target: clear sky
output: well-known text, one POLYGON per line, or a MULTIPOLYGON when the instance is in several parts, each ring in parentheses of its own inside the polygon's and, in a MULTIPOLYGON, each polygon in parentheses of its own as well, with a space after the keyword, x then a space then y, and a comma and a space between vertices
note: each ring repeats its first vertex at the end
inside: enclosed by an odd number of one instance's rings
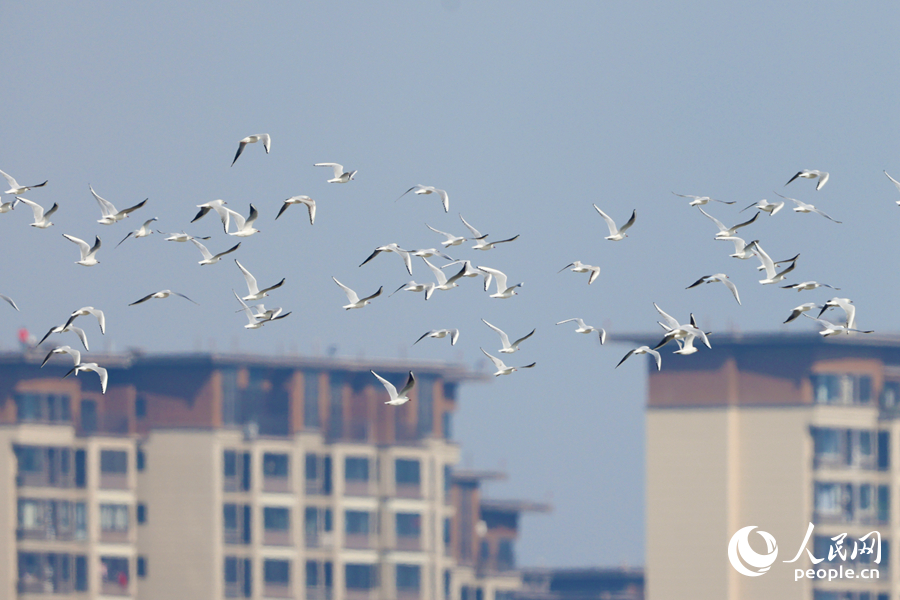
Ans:
MULTIPOLYGON (((486 319, 516 337, 538 328, 509 364, 539 363, 536 368, 463 388, 455 430, 467 467, 506 469, 509 480, 489 486, 490 495, 552 501, 553 514, 526 517, 518 550, 521 565, 643 565, 645 361, 635 358, 613 369, 629 347, 573 334, 574 324, 553 325, 574 316, 616 332, 659 333, 653 301, 682 321, 693 311, 706 331, 776 331, 795 305, 831 298, 831 290, 800 293, 757 284, 756 262, 730 259, 731 244, 713 240, 715 226, 671 191, 737 201, 705 207, 729 225, 753 214, 737 210, 778 191, 815 204, 844 224, 785 210, 744 230, 777 260, 801 252, 794 281, 814 279, 840 287, 856 303, 860 327, 887 333, 900 329, 896 300, 898 192, 881 170, 900 178, 898 147, 898 5, 838 2, 718 2, 551 2, 445 0, 378 3, 215 2, 95 3, 5 3, 0 168, 24 183, 51 182, 24 197, 59 209, 49 230, 32 229, 28 207, 0 215, 3 264, 0 292, 14 297, 22 311, 2 307, 1 346, 11 350, 21 325, 40 335, 83 304, 105 309, 109 328, 103 340, 88 326, 95 349, 319 354, 458 361, 488 372, 480 346, 496 354, 499 338, 479 321, 486 319), (410 278, 395 255, 384 255, 358 268, 376 246, 395 242, 406 248, 436 247, 442 239, 424 225, 463 235, 458 213, 493 239, 522 236, 487 253, 454 247, 452 255, 499 269, 524 286, 512 300, 489 299, 474 278, 429 300, 406 292, 385 296, 410 278), (265 285, 288 278, 266 303, 295 311, 286 320, 249 332, 230 289, 243 290, 243 277, 230 259, 202 268, 193 245, 166 243, 157 235, 112 247, 149 217, 159 217, 159 229, 214 236, 207 244, 216 253, 233 244, 211 217, 190 225, 198 204, 219 198, 246 215, 250 201, 259 209, 258 234, 245 240, 235 256, 265 285), (104 227, 88 185, 121 209, 149 197, 147 205, 122 223, 104 227), (611 242, 592 202, 623 223, 635 208, 638 221, 622 242, 611 242), (96 267, 74 266, 78 249, 59 234, 104 241, 96 267), (360 311, 343 311, 346 299, 332 276, 365 295, 384 285, 385 295, 360 311), (727 272, 740 289, 743 307, 719 284, 685 290, 698 276, 727 272), (300 205, 272 221, 285 197, 306 193, 319 203, 314 227, 300 205), (331 172, 311 165, 335 161, 360 172, 349 185, 327 184, 331 172), (239 139, 265 131, 273 136, 270 155, 254 144, 230 167, 239 139), (414 184, 434 185, 450 192, 449 215, 434 196, 398 196, 414 184), (829 170, 832 178, 820 192, 810 180, 783 185, 799 169, 829 170), (588 288, 586 276, 557 270, 576 259, 603 267, 599 279, 588 288), (175 298, 128 307, 128 303, 165 287, 187 294, 201 306, 175 298), (459 327, 458 346, 430 339, 411 345, 425 330, 459 327)), ((417 258, 413 278, 427 281, 431 273, 417 258)), ((812 329, 806 321, 786 326, 795 331, 812 329)), ((666 350, 662 361, 686 360, 666 350)))

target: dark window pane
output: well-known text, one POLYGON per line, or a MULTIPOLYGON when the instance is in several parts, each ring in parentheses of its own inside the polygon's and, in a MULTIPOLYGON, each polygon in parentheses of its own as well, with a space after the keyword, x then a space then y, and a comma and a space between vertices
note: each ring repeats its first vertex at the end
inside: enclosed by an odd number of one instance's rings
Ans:
POLYGON ((395 475, 397 484, 419 485, 420 481, 420 462, 417 460, 397 459, 395 462, 395 475))
POLYGON ((404 565, 398 564, 396 568, 396 586, 398 590, 419 590, 421 577, 420 573, 421 569, 418 565, 404 565))
POLYGON ((264 475, 268 477, 287 477, 289 470, 289 458, 287 454, 282 454, 264 453, 263 462, 264 475))
POLYGON ((285 531, 290 529, 290 509, 285 507, 264 507, 264 527, 268 530, 276 530, 285 531))
POLYGON ((266 583, 271 583, 275 584, 286 585, 290 583, 290 561, 286 560, 278 560, 268 559, 264 561, 264 578, 266 583))
POLYGON ((370 531, 370 513, 362 511, 351 511, 349 510, 345 512, 346 532, 352 534, 368 534, 370 531))
POLYGON ((102 473, 115 473, 122 474, 127 473, 127 453, 124 451, 101 450, 100 465, 102 473))
POLYGON ((345 457, 345 480, 350 481, 369 481, 369 459, 364 457, 345 457))

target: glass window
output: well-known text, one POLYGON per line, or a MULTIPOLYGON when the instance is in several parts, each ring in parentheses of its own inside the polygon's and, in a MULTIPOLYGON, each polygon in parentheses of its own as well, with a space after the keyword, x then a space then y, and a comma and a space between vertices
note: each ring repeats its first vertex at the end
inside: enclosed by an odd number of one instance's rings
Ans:
POLYGON ((305 479, 308 481, 314 481, 318 479, 318 471, 317 467, 318 465, 317 456, 312 453, 307 453, 305 456, 305 479))
POLYGON ((40 421, 43 417, 41 409, 40 395, 32 393, 23 393, 21 394, 16 394, 15 398, 17 409, 18 421, 40 421))
POLYGON ((147 561, 145 557, 139 556, 137 559, 137 576, 141 578, 146 578, 147 572, 147 561))
POLYGON ((269 584, 288 585, 290 582, 290 560, 282 560, 266 559, 264 562, 264 576, 265 582, 269 584))
POLYGON ((224 477, 233 478, 238 476, 237 468, 237 453, 232 450, 225 450, 223 454, 223 473, 224 477))
POLYGON ((370 530, 370 513, 365 511, 355 511, 347 510, 345 513, 345 517, 346 533, 355 534, 369 534, 370 530))
POLYGON ((420 377, 416 387, 417 391, 417 395, 418 429, 417 433, 422 437, 427 437, 432 435, 434 427, 434 402, 433 398, 434 376, 424 375, 420 377))
POLYGON ((880 485, 878 488, 878 520, 885 523, 890 521, 890 496, 889 487, 885 485, 880 485))
POLYGON ((451 533, 452 529, 451 526, 452 522, 450 517, 443 519, 443 541, 445 546, 449 547, 451 544, 451 533))
POLYGON ((398 590, 419 590, 421 583, 421 568, 417 565, 408 565, 398 564, 396 568, 396 586, 398 590))
POLYGON ((234 504, 223 504, 224 529, 229 530, 238 530, 238 507, 234 504))
POLYGON ((421 532, 421 516, 417 513, 396 513, 396 532, 397 536, 406 537, 419 537, 421 532))
POLYGON ((377 587, 377 574, 376 565, 364 564, 345 564, 345 580, 347 589, 373 589, 377 587))
POLYGON ((879 431, 877 434, 877 449, 878 453, 877 460, 877 465, 879 470, 886 470, 890 468, 890 433, 887 431, 879 431))
POLYGON ((834 483, 821 483, 817 482, 815 485, 815 507, 816 511, 822 514, 836 514, 840 512, 841 506, 841 485, 834 483))
POLYGON ((145 524, 147 519, 147 509, 146 504, 140 502, 137 506, 137 520, 139 524, 145 524))
POLYGON ((395 471, 396 483, 399 485, 420 485, 420 462, 417 460, 403 459, 395 459, 395 471))
POLYGON ((316 587, 319 585, 318 580, 318 564, 316 561, 306 560, 306 587, 316 587))
POLYGON ((136 466, 138 471, 144 471, 146 468, 146 454, 142 447, 138 447, 136 455, 136 466))
POLYGON ((311 370, 304 373, 304 426, 307 428, 319 428, 321 424, 319 409, 319 373, 311 370))
POLYGON ((497 568, 502 571, 515 569, 514 544, 513 540, 509 539, 501 538, 498 543, 497 550, 497 568))
POLYGON ((264 527, 268 530, 278 530, 285 531, 290 529, 290 509, 285 507, 264 507, 264 527))
POLYGON ((859 431, 859 451, 862 456, 868 457, 872 455, 872 439, 871 432, 867 431, 859 431))
POLYGON ((350 481, 369 481, 369 459, 366 457, 345 457, 345 480, 350 481))
POLYGON ((859 504, 860 510, 865 511, 871 510, 872 506, 872 486, 869 484, 864 484, 859 487, 859 504))
POLYGON ((128 531, 128 505, 106 504, 100 504, 100 513, 101 529, 107 531, 128 531))
POLYGON ((122 474, 127 473, 127 452, 123 451, 102 450, 100 460, 101 473, 115 473, 122 474))
POLYGON ((287 454, 283 454, 265 453, 263 459, 263 466, 265 477, 288 477, 289 471, 289 458, 287 454))
POLYGON ((814 431, 814 440, 815 452, 817 455, 826 454, 840 454, 838 430, 827 428, 816 428, 814 431))
POLYGON ((18 461, 18 470, 21 472, 41 472, 44 467, 44 455, 43 448, 32 446, 17 446, 15 450, 18 461))

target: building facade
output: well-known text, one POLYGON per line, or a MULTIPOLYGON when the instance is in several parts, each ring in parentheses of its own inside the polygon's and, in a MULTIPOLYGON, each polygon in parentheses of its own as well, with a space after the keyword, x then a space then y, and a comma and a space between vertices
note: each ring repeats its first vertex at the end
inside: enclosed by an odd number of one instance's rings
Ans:
POLYGON ((460 448, 450 439, 458 384, 477 378, 456 365, 202 355, 123 355, 91 357, 109 370, 109 387, 104 395, 93 372, 62 379, 70 364, 55 358, 40 370, 40 356, 0 355, 0 597, 90 599, 105 597, 156 599, 287 598, 317 600, 501 600, 522 585, 513 556, 519 513, 547 506, 482 499, 479 483, 498 474, 455 470, 460 448), (409 404, 385 407, 386 393, 370 369, 401 386, 411 369, 418 379, 409 404))
POLYGON ((714 349, 689 356, 666 356, 663 369, 650 368, 646 431, 647 465, 647 597, 651 600, 687 598, 726 600, 784 599, 831 600, 897 600, 900 596, 900 488, 900 339, 857 335, 828 339, 814 334, 718 335, 712 339, 714 349), (728 550, 738 557, 747 574, 732 566, 728 550), (740 530, 753 526, 742 537, 752 552, 741 546, 740 530), (773 548, 758 531, 765 531, 776 544, 773 548))

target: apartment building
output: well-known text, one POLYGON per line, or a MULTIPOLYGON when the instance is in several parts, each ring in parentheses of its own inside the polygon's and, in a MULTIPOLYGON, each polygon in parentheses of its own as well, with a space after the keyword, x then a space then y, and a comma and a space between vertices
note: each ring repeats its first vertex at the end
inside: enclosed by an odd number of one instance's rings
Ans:
POLYGON ((460 450, 450 437, 459 383, 480 379, 459 366, 443 364, 209 355, 120 355, 91 357, 109 369, 109 387, 103 395, 93 373, 62 379, 70 365, 55 359, 40 370, 40 356, 9 354, 0 356, 0 597, 90 599, 107 597, 149 599, 287 598, 317 600, 502 600, 522 584, 513 553, 521 512, 549 510, 544 504, 483 499, 479 484, 503 474, 455 469, 460 450), (370 369, 401 386, 411 369, 418 379, 410 403, 397 407, 383 405, 388 396, 370 369))
MULTIPOLYGON (((665 355, 661 372, 649 367, 647 414, 647 512, 646 581, 649 600, 687 598, 725 600, 785 599, 830 600, 897 600, 900 596, 900 488, 900 337, 846 336, 824 339, 816 333, 795 334, 717 335, 712 338, 713 348, 690 356, 665 355), (729 550, 736 556, 745 573, 732 566, 729 550), (758 531, 767 532, 774 547, 758 531)), ((631 336, 630 341, 650 342, 643 336, 631 336)))

